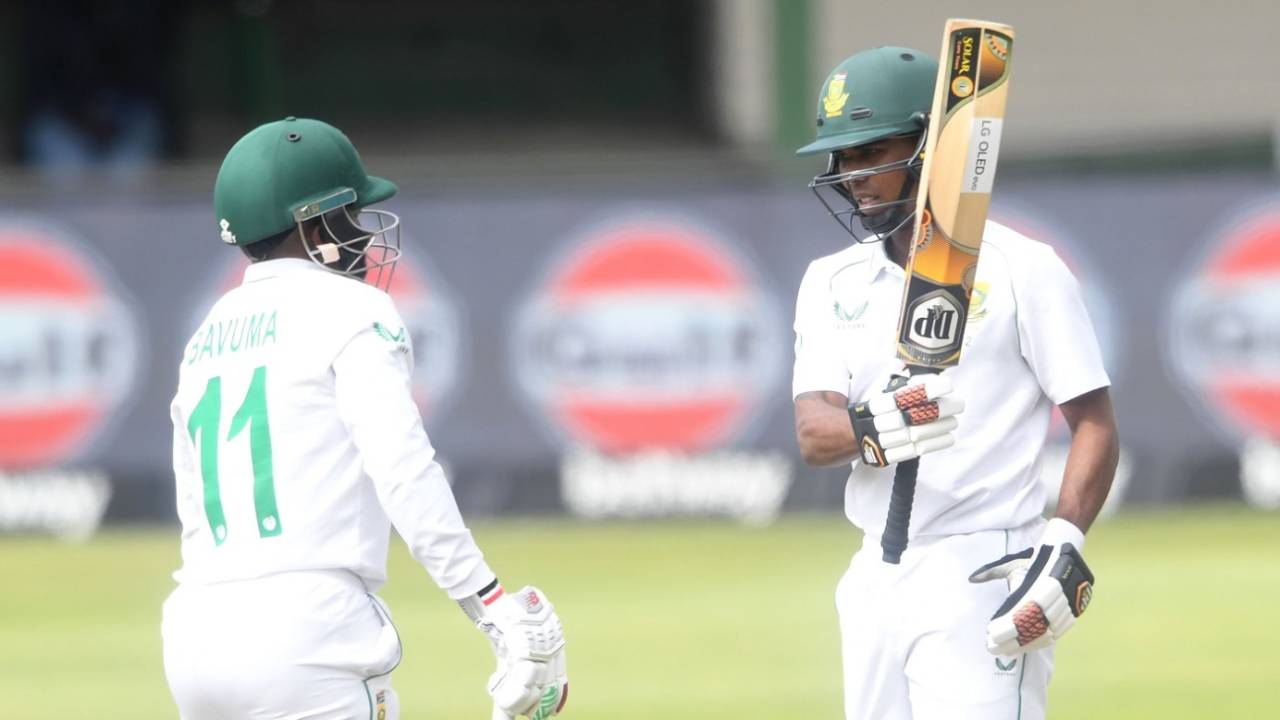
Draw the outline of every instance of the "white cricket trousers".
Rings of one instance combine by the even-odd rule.
[[[355,575],[344,571],[285,572],[257,579],[205,585],[181,584],[164,603],[162,627],[166,676],[182,720],[398,720],[399,702],[390,686],[390,673],[400,661],[400,642],[384,602],[367,591]]]
[[[845,712],[847,720],[1044,720],[1048,687],[1053,661],[1052,648],[1005,658],[990,655],[985,644],[987,622],[1011,591],[1006,582],[970,583],[967,576],[984,564],[1034,544],[1039,538],[1045,522],[1039,520],[1019,529],[917,539],[906,551],[899,566],[883,562],[879,536],[868,536],[835,590],[842,639]]]

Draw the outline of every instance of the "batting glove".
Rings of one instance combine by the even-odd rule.
[[[1008,656],[1036,650],[1052,645],[1068,631],[1087,607],[1092,597],[1094,577],[1079,552],[1084,542],[1083,532],[1064,519],[1054,518],[1047,526],[1038,549],[1028,548],[983,566],[970,576],[970,582],[979,583],[999,579],[1007,580],[1012,592],[993,616],[987,627],[987,648],[993,655]]]
[[[849,408],[850,417],[863,460],[868,466],[883,467],[952,446],[955,442],[956,417],[964,408],[964,401],[952,395],[952,380],[944,375],[921,375],[908,379],[897,375],[887,391]]]
[[[525,715],[532,720],[542,720],[559,714],[567,701],[568,689],[562,624],[552,605],[539,589],[527,586],[513,595],[506,594],[500,584],[495,583],[475,596],[460,601],[462,607],[491,642],[497,661],[497,668],[488,680],[487,689],[493,700],[493,720],[508,720]]]

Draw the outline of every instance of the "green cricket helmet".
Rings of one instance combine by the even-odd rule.
[[[215,183],[214,204],[223,243],[247,247],[298,228],[306,251],[313,261],[334,272],[362,279],[385,289],[400,255],[399,217],[387,211],[366,208],[394,195],[398,189],[390,181],[367,174],[357,151],[346,136],[336,128],[318,120],[290,117],[258,127],[241,138],[226,154]],[[313,220],[321,230],[317,241],[302,227]]]
[[[817,104],[815,140],[795,151],[801,156],[828,152],[828,165],[825,172],[814,177],[809,186],[840,225],[859,242],[882,240],[906,224],[912,213],[913,196],[923,162],[923,151],[938,65],[932,57],[913,49],[900,47],[880,47],[855,54],[842,62],[828,75]],[[836,154],[840,151],[898,136],[918,136],[917,147],[910,156],[890,163],[848,172],[839,172]],[[861,207],[850,191],[850,183],[860,178],[905,169],[908,176],[897,200]],[[864,237],[853,228],[855,217],[871,236]]]

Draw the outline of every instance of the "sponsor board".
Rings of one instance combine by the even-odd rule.
[[[112,494],[112,485],[106,473],[98,470],[36,470],[13,473],[0,472],[0,532],[20,532],[37,531],[48,532],[67,540],[85,540],[92,536],[101,523]]]
[[[777,385],[786,348],[775,302],[749,267],[720,235],[683,217],[633,214],[595,225],[574,236],[521,308],[512,336],[511,364],[520,392],[564,446],[582,445],[613,454],[657,449],[694,452],[720,448],[738,438]]]
[[[782,509],[792,478],[792,463],[785,454],[722,451],[693,456],[660,450],[640,453],[622,459],[586,449],[577,449],[564,454],[561,466],[561,491],[567,508],[576,515],[595,519],[660,517],[672,515],[709,515],[729,517],[748,524],[766,524],[776,519]]]
[[[47,223],[0,219],[0,467],[12,470],[59,465],[75,459],[128,398],[139,373],[143,356],[136,314],[108,268],[64,230]]]
[[[1280,440],[1280,203],[1258,208],[1234,220],[1207,241],[1205,252],[1175,290],[1166,327],[1166,359],[1178,384],[1191,390],[1194,405],[1208,410],[1216,426],[1224,430],[1224,437],[1235,446],[1252,434]]]
[[[562,448],[561,488],[569,510],[586,517],[630,517],[675,514],[716,514],[759,523],[773,518],[781,508],[791,477],[790,461],[773,455],[724,450],[745,436],[779,381],[786,344],[775,302],[749,265],[724,236],[686,217],[662,213],[620,215],[574,235],[540,280],[516,320],[511,353],[512,370],[523,396]]]
[[[1175,384],[1183,388],[1191,405],[1208,415],[1208,420],[1226,442],[1239,451],[1241,488],[1247,501],[1261,508],[1280,507],[1280,413],[1280,202],[1255,206],[1235,215],[1207,239],[1203,252],[1175,289],[1165,325],[1165,359]]]
[[[51,531],[64,537],[87,537],[97,528],[112,492],[107,474],[95,469],[64,470],[78,461],[130,401],[144,355],[136,312],[110,269],[69,232],[47,221],[27,218],[0,218],[0,531]]]

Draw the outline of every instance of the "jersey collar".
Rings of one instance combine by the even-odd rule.
[[[245,270],[244,283],[248,283],[275,277],[289,273],[308,271],[325,271],[312,260],[297,258],[281,258],[257,262],[252,264]]]
[[[870,261],[868,267],[870,281],[875,282],[883,275],[893,279],[901,280],[905,278],[905,271],[888,257],[884,242],[876,243],[870,254]]]

